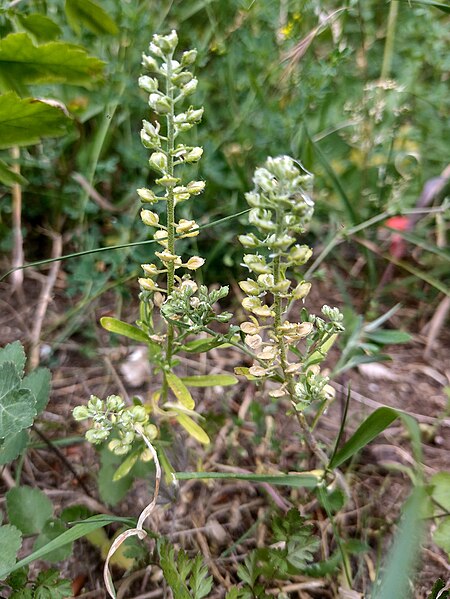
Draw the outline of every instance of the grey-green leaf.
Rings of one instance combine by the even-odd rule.
[[[95,79],[102,75],[104,63],[95,57],[89,56],[83,47],[58,41],[53,41],[35,47],[29,35],[25,33],[11,33],[0,41],[0,84],[4,91],[17,90],[19,85],[30,84],[43,84],[60,83],[90,87]]]
[[[22,382],[22,388],[27,388],[32,392],[36,400],[36,411],[38,415],[44,410],[49,400],[51,377],[50,371],[46,368],[38,368],[25,377]]]
[[[12,568],[16,562],[16,556],[21,546],[22,534],[14,525],[5,525],[0,527],[0,579],[3,579],[8,572],[10,568]]]
[[[27,389],[20,389],[21,380],[12,362],[7,362],[0,365],[0,439],[3,439],[20,431],[31,426],[36,415],[36,411],[35,407],[36,401],[32,393]]]
[[[45,524],[53,515],[53,506],[51,501],[41,490],[25,486],[11,488],[6,495],[6,503],[9,521],[20,530],[24,534],[35,534],[41,532]]]
[[[21,99],[15,92],[9,92],[0,96],[0,150],[14,146],[23,146],[36,144],[46,137],[56,137],[66,134],[68,125],[72,122],[60,108],[49,104],[49,103],[31,98]]]
[[[10,463],[22,453],[27,446],[29,437],[27,430],[21,430],[20,432],[7,436],[0,445],[0,466]]]
[[[24,370],[26,361],[26,357],[24,349],[20,341],[16,341],[11,343],[0,349],[0,364],[3,364],[5,362],[13,362],[16,368],[18,374],[22,377],[24,373]]]

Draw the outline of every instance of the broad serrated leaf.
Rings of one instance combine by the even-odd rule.
[[[12,525],[0,526],[0,580],[5,578],[11,568],[15,565],[17,554],[21,546],[22,540],[22,535],[19,529]]]
[[[100,322],[101,326],[106,330],[113,333],[121,335],[133,340],[147,344],[149,343],[149,339],[147,334],[143,331],[141,329],[112,317],[101,317]]]
[[[95,79],[102,75],[104,63],[98,59],[89,55],[83,47],[59,41],[54,41],[36,46],[28,34],[24,33],[11,33],[0,41],[0,85],[4,91],[17,90],[19,86],[30,84],[43,84],[60,83],[90,87]]]
[[[236,385],[239,381],[235,376],[226,374],[220,375],[199,375],[195,376],[183,377],[180,379],[186,386],[199,387],[226,386]]]
[[[9,521],[20,530],[24,534],[35,534],[42,531],[46,522],[53,516],[53,505],[49,498],[40,490],[26,486],[11,488],[6,495],[6,503]]]
[[[26,361],[26,357],[24,349],[20,341],[16,341],[11,343],[0,349],[0,365],[6,362],[13,362],[19,376],[23,377],[25,366]]]
[[[0,439],[4,439],[8,436],[13,435],[26,428],[31,426],[36,415],[35,404],[35,398],[29,390],[20,388],[21,380],[12,362],[6,362],[0,365]]]
[[[61,35],[62,31],[58,24],[46,16],[38,13],[32,13],[27,15],[18,13],[17,12],[16,17],[19,23],[24,30],[30,33],[35,37],[37,41],[46,42],[53,40]]]
[[[109,16],[103,8],[90,0],[66,0],[65,5],[65,9],[68,22],[72,29],[78,34],[80,34],[82,25],[97,35],[108,34],[113,35],[117,35],[119,31],[117,26],[113,19]]]
[[[14,146],[23,146],[36,144],[46,137],[56,137],[66,134],[68,125],[72,121],[65,114],[62,109],[49,104],[49,103],[32,98],[21,99],[17,94],[11,91],[0,96],[0,150]]]
[[[192,410],[195,408],[195,403],[189,391],[186,386],[179,377],[172,373],[166,373],[165,375],[167,383],[170,388],[180,403],[187,409]]]
[[[51,374],[49,369],[45,368],[38,368],[29,374],[23,379],[21,387],[29,389],[34,395],[36,402],[36,411],[38,415],[44,410],[49,400],[51,381]]]
[[[22,430],[17,433],[7,436],[0,445],[0,466],[11,462],[21,454],[27,446],[29,437],[28,431]]]
[[[45,523],[33,546],[33,550],[36,551],[48,544],[51,541],[57,538],[66,531],[66,527],[64,523],[61,519],[48,519]],[[53,562],[57,562],[66,559],[71,555],[73,543],[68,543],[57,548],[46,555],[46,560]]]
[[[11,169],[4,161],[0,160],[0,183],[9,186],[16,184],[23,186],[27,185],[28,181],[21,175],[11,170]]]
[[[206,445],[210,443],[209,437],[207,434],[193,419],[186,415],[179,412],[176,417],[180,425],[194,438],[201,443]]]

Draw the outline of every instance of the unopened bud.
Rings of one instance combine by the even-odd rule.
[[[90,413],[87,407],[85,406],[78,406],[73,409],[72,415],[73,413],[73,418],[78,421],[84,420],[90,417]]]
[[[196,78],[192,78],[186,85],[184,85],[182,89],[182,93],[186,96],[193,94],[196,90],[197,89],[198,81]]]
[[[309,293],[311,288],[311,284],[310,282],[302,281],[302,282],[298,284],[292,292],[292,295],[293,299],[298,300],[304,299]]]
[[[185,265],[189,270],[195,270],[201,267],[205,263],[204,259],[198,256],[193,256],[195,257],[191,257]]]
[[[151,154],[149,161],[149,165],[153,168],[161,172],[164,172],[167,168],[167,158],[165,154],[161,152],[155,152]]]
[[[201,158],[203,153],[203,149],[200,147],[194,147],[192,150],[187,153],[184,157],[184,161],[189,163],[193,163],[198,162]]]
[[[158,226],[159,222],[159,215],[149,210],[147,210],[143,209],[140,214],[141,218],[141,219],[145,225],[150,226],[154,226],[154,227]]]
[[[182,66],[184,67],[192,65],[195,61],[197,56],[197,51],[196,49],[192,49],[188,51],[187,51],[182,54],[181,63]]]
[[[191,181],[191,182],[187,184],[186,188],[190,195],[197,195],[201,193],[202,193],[205,188],[205,182],[203,181]]]
[[[261,292],[261,290],[258,284],[254,281],[250,279],[245,280],[247,281],[241,281],[238,283],[240,288],[248,295],[254,296],[258,296]]]
[[[158,90],[158,82],[156,78],[152,78],[148,76],[143,76],[139,77],[138,82],[139,87],[150,94]]]

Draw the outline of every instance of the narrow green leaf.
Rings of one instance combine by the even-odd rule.
[[[36,551],[47,545],[50,542],[59,537],[66,531],[66,527],[64,523],[60,518],[48,520],[44,525],[41,532],[36,539],[32,549]],[[69,558],[72,552],[73,541],[55,549],[46,555],[46,560],[53,562],[57,562]]]
[[[58,537],[47,544],[16,563],[15,565],[0,571],[0,580],[12,572],[24,566],[26,566],[35,560],[43,558],[51,552],[96,530],[114,522],[123,522],[130,526],[130,519],[115,516],[103,515],[95,515],[76,525],[63,533]]]
[[[112,317],[101,317],[100,322],[101,326],[106,330],[113,333],[121,335],[133,340],[147,344],[149,343],[149,339],[147,334],[143,331],[141,329]]]
[[[359,427],[356,431],[340,450],[338,450],[331,461],[328,468],[333,469],[339,466],[348,459],[354,455],[374,439],[379,434],[389,426],[395,419],[399,417],[399,412],[393,409],[386,407],[382,407],[373,412]]]
[[[103,72],[104,63],[100,60],[89,55],[83,47],[58,41],[54,41],[35,46],[29,35],[25,33],[11,33],[0,41],[0,86],[4,91],[17,90],[19,86],[29,84],[44,84],[59,83],[91,87],[93,83]]]
[[[126,457],[126,458],[115,471],[112,480],[113,482],[117,482],[125,476],[128,475],[135,464],[142,450],[137,450],[139,451],[135,451]]]
[[[187,480],[196,479],[194,480],[208,479],[243,480],[255,483],[266,483],[278,486],[286,486],[296,488],[316,488],[324,473],[320,471],[308,472],[291,474],[277,475],[244,474],[236,473],[200,472],[179,472],[173,473],[178,480]]]
[[[366,332],[366,338],[376,343],[383,344],[397,344],[409,342],[412,338],[412,335],[403,331],[395,330],[377,330],[379,331]]]
[[[22,536],[21,532],[14,525],[5,525],[0,527],[0,580],[5,578],[11,569],[14,568],[17,554],[21,546]]]
[[[176,418],[179,423],[191,436],[201,443],[207,445],[210,443],[209,437],[205,431],[191,418],[185,414],[178,412]]]
[[[419,486],[415,488],[413,492],[401,510],[402,517],[394,543],[387,556],[385,569],[381,571],[381,580],[376,581],[371,595],[372,599],[388,599],[410,597],[410,577],[414,571],[421,548],[421,543],[424,531],[424,525],[422,516],[426,498],[426,494],[423,487]]]
[[[101,499],[107,504],[113,506],[117,504],[127,493],[133,483],[133,478],[130,474],[122,476],[119,480],[113,480],[114,475],[120,465],[121,458],[110,452],[106,446],[100,450],[101,464],[98,476],[98,488]]]
[[[165,375],[167,383],[177,399],[186,409],[193,410],[195,407],[195,403],[189,391],[185,385],[179,377],[172,373],[166,373]]]
[[[198,387],[227,386],[236,385],[239,381],[234,375],[222,374],[224,375],[202,375],[186,377],[182,377],[180,380],[187,386]]]
[[[17,12],[16,17],[22,28],[32,34],[39,42],[47,42],[53,40],[61,35],[62,31],[58,24],[46,16],[38,13],[33,13],[26,15]]]
[[[97,35],[101,35],[105,34],[116,35],[119,33],[118,27],[114,21],[101,6],[91,0],[66,0],[65,5],[65,10],[68,22],[75,33],[80,34],[82,25]]]
[[[11,488],[6,495],[6,503],[9,521],[20,530],[24,534],[35,534],[41,532],[47,520],[51,518],[53,514],[53,505],[49,498],[40,490],[26,486]]]
[[[219,347],[223,348],[230,347],[230,344],[218,341],[215,339],[199,339],[188,342],[181,347],[182,350],[191,353],[203,353]]]
[[[450,14],[450,6],[441,2],[437,2],[436,0],[403,0],[401,1],[411,3],[429,6],[436,8],[442,11]]]
[[[15,92],[9,92],[0,96],[0,150],[14,146],[23,146],[36,144],[46,137],[57,137],[65,134],[71,121],[65,114],[62,109],[42,101],[31,98],[21,99]]]
[[[24,177],[18,173],[12,171],[9,167],[4,161],[0,160],[0,183],[3,183],[4,185],[11,186],[15,184],[18,184],[23,186],[27,185],[28,181]]]

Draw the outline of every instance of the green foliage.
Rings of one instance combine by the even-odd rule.
[[[23,452],[28,442],[28,429],[33,423],[35,419],[45,408],[48,401],[50,389],[50,371],[45,368],[39,368],[24,377],[26,357],[23,346],[17,341],[0,349],[0,465],[10,462]]]
[[[0,96],[0,149],[16,146],[32,145],[38,143],[45,137],[54,137],[66,134],[70,120],[65,114],[62,106],[54,105],[48,102],[29,98],[21,99],[15,92],[11,91]],[[12,176],[11,182],[16,182]]]
[[[12,568],[16,561],[16,557],[22,543],[22,535],[19,529],[12,525],[7,524],[7,525],[0,526],[0,581]]]
[[[446,586],[445,582],[441,579],[439,577],[434,584],[430,594],[428,595],[427,599],[449,599],[450,593],[450,591],[446,590],[448,591],[441,592],[445,587]]]
[[[23,486],[21,487],[15,487],[9,490],[6,496],[6,504],[10,523],[17,527],[24,535],[36,534],[42,530],[46,522],[53,515],[53,505],[46,495],[41,490]]]
[[[9,576],[6,582],[12,589],[11,599],[64,599],[72,594],[72,590],[70,581],[60,578],[58,570],[45,570],[40,572],[34,582],[28,581],[28,573],[26,568],[25,568]]]
[[[88,55],[84,48],[75,45],[57,41],[50,42],[36,46],[28,35],[24,33],[10,34],[0,41],[0,86],[4,91],[13,90],[18,91],[26,84],[40,84],[61,83],[73,85],[91,86],[93,82],[102,72],[104,63],[98,59]]]
[[[432,500],[432,509],[431,511],[435,518],[436,527],[433,532],[433,541],[446,552],[450,558],[450,516],[448,515],[450,512],[450,472],[442,471],[434,475],[429,482],[429,493]]]
[[[162,539],[158,541],[158,549],[160,564],[166,581],[173,593],[174,599],[202,599],[208,595],[212,588],[212,577],[208,575],[208,568],[202,563],[202,558],[199,554],[193,559],[189,558],[185,551],[181,550],[176,553],[173,545],[166,540]]]
[[[116,35],[120,32],[114,21],[100,5],[90,0],[66,0],[65,5],[65,10],[68,22],[76,34],[80,35],[82,27],[85,27],[97,35],[101,35],[105,34]]]

